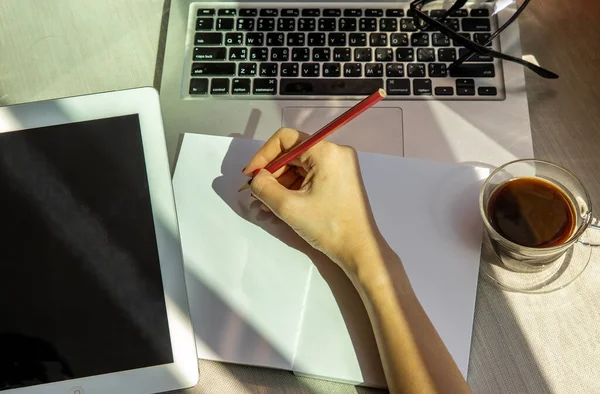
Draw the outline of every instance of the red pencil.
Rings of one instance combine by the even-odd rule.
[[[384,89],[380,89],[363,100],[315,133],[307,139],[299,144],[289,151],[265,167],[265,170],[274,173],[281,168],[288,164],[302,154],[349,122],[386,97]],[[251,178],[239,191],[249,188],[252,180]],[[257,175],[260,170],[256,170],[253,176]]]

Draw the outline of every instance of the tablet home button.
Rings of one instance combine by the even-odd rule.
[[[84,389],[81,387],[77,386],[70,389],[69,394],[84,394]]]

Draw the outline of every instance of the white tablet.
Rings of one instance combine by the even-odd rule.
[[[153,88],[132,90],[61,99],[0,108],[0,394],[38,394],[153,393],[193,386],[198,380],[198,367],[185,287],[180,243],[158,93]]]

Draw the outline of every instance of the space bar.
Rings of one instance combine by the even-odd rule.
[[[312,95],[316,96],[325,95],[331,96],[344,95],[369,95],[383,87],[383,79],[327,79],[321,78],[317,79],[303,78],[296,79],[282,78],[280,82],[280,95],[301,95],[308,96]]]

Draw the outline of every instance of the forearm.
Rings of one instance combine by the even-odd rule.
[[[355,255],[357,260],[353,266],[358,267],[357,271],[349,274],[364,303],[373,327],[389,388],[392,393],[466,393],[470,391],[455,363],[420,304],[414,293],[400,259],[381,237],[370,247]]]

